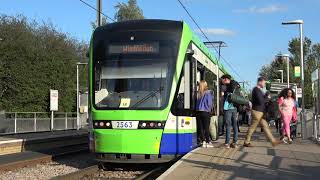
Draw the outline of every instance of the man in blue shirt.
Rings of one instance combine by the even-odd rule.
[[[224,120],[226,127],[226,132],[225,147],[228,148],[232,147],[233,148],[237,148],[238,133],[237,118],[237,109],[234,105],[233,103],[229,102],[229,97],[232,92],[233,94],[234,89],[237,85],[237,82],[231,80],[231,76],[227,74],[222,76],[222,84],[226,85],[227,87],[226,91],[224,92],[222,92],[224,97],[224,102],[223,106],[224,114]],[[230,145],[231,127],[233,128],[233,141]]]

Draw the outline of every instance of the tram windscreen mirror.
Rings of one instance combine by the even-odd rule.
[[[158,54],[159,52],[159,43],[157,42],[153,42],[149,43],[134,43],[114,44],[110,44],[108,48],[108,54]]]

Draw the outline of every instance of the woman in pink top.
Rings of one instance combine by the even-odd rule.
[[[293,90],[289,88],[286,88],[280,93],[278,102],[281,115],[281,119],[283,124],[282,133],[282,138],[284,142],[290,141],[289,142],[291,145],[292,141],[290,134],[290,122],[293,121],[291,120],[296,121],[297,117],[296,110],[295,95]]]

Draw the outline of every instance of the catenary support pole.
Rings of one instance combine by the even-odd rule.
[[[102,24],[102,18],[101,14],[102,10],[102,0],[97,0],[97,27],[101,26]]]

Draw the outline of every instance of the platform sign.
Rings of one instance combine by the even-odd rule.
[[[297,90],[296,94],[297,98],[302,98],[302,88],[297,88]]]
[[[58,90],[50,90],[50,111],[58,111]]]
[[[301,66],[295,66],[294,69],[294,76],[296,77],[300,77],[301,72],[300,67]]]

